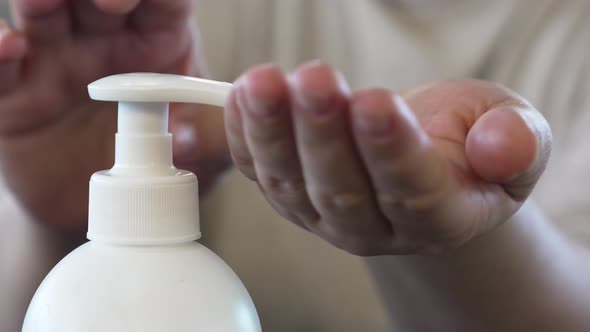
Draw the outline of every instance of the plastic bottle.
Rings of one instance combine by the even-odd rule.
[[[140,73],[116,75],[101,79],[89,85],[89,92],[92,99],[119,102],[118,126],[115,163],[111,170],[94,173],[90,182],[89,220],[88,242],[64,258],[49,274],[38,289],[28,309],[22,332],[259,332],[261,328],[254,305],[247,291],[235,273],[219,258],[209,250],[195,241],[200,238],[197,179],[194,174],[176,169],[172,162],[172,136],[168,131],[168,102],[190,102],[222,106],[231,84],[173,75]]]

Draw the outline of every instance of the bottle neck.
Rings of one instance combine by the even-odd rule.
[[[173,165],[172,144],[172,136],[168,131],[168,103],[152,102],[120,102],[119,106],[118,121],[118,131],[116,136],[115,155],[115,166],[109,171],[111,175],[121,176],[164,176],[174,174],[176,170]]]

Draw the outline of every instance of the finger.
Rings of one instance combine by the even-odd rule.
[[[25,38],[19,33],[13,30],[2,20],[0,20],[0,95],[12,89],[18,80],[21,62],[27,51],[27,43]]]
[[[18,10],[21,14],[31,16],[41,16],[46,15],[59,8],[64,4],[64,0],[11,0],[11,3],[14,9]]]
[[[290,77],[290,84],[296,139],[308,192],[316,209],[322,217],[321,228],[328,238],[332,236],[340,237],[339,243],[370,237],[376,239],[384,237],[391,233],[390,226],[379,213],[373,200],[372,191],[366,172],[355,150],[348,120],[348,106],[349,88],[340,74],[334,72],[330,67],[316,63],[312,63],[302,67]],[[369,245],[377,247],[381,245],[377,240]],[[360,243],[350,243],[344,245],[355,247]],[[376,248],[363,247],[359,250],[371,250]]]
[[[381,209],[393,222],[400,218],[399,214],[409,210],[421,210],[435,207],[443,198],[449,187],[445,170],[445,164],[436,153],[428,136],[420,126],[416,118],[405,102],[398,96],[387,90],[381,89],[361,91],[353,96],[351,104],[352,119],[357,146],[368,169],[373,185],[376,189],[378,199]]]
[[[266,65],[254,68],[245,74],[238,89],[238,103],[243,121],[246,143],[253,158],[257,180],[266,197],[281,214],[290,220],[308,229],[312,228],[318,220],[318,215],[311,203],[306,191],[299,159],[294,140],[289,101],[289,91],[284,74],[274,66]]]
[[[27,37],[32,39],[36,42],[55,46],[59,42],[67,40],[70,35],[70,31],[71,23],[67,6],[64,0],[11,0],[12,10],[15,24],[18,29],[24,33]]]
[[[118,14],[113,14],[103,8],[99,7],[93,0],[78,0],[72,2],[72,9],[74,13],[74,33],[85,33],[96,34],[113,32],[122,28],[126,21],[126,16]],[[117,2],[125,4],[125,1],[119,1]]]
[[[141,31],[148,31],[165,29],[186,25],[193,13],[191,0],[176,0],[172,1],[168,0],[144,0],[132,14],[131,20],[134,27]]]
[[[0,62],[6,63],[15,61],[20,60],[24,57],[27,49],[27,44],[26,40],[22,34],[12,29],[4,20],[0,19]]]
[[[232,159],[238,170],[251,180],[256,181],[256,173],[254,167],[253,159],[245,140],[242,119],[238,105],[238,89],[240,84],[241,84],[239,79],[234,85],[227,99],[224,111],[224,121],[228,145]]]
[[[515,101],[515,105],[503,105],[490,110],[485,113],[478,119],[469,132],[466,142],[466,156],[473,170],[482,178],[493,183],[502,184],[509,195],[519,202],[527,198],[544,170],[548,160],[551,148],[551,132],[549,126],[540,113],[532,108]]]

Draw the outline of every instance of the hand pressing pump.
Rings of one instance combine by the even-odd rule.
[[[49,274],[38,289],[31,303],[24,322],[23,332],[260,332],[261,328],[255,307],[246,289],[232,270],[219,258],[209,250],[195,241],[200,238],[197,177],[192,173],[176,169],[172,162],[172,136],[168,131],[168,102],[186,102],[223,106],[231,84],[173,75],[140,73],[116,75],[104,78],[89,85],[90,98],[97,100],[119,102],[115,163],[112,169],[95,173],[90,180],[89,225],[88,237],[91,241],[83,245],[64,258]]]

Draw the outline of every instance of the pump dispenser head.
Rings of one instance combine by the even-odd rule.
[[[111,75],[88,85],[90,97],[96,100],[118,102],[118,129],[115,146],[115,163],[112,169],[96,173],[92,176],[90,183],[88,239],[121,244],[141,245],[170,244],[199,239],[198,183],[194,174],[176,169],[172,161],[172,136],[168,131],[168,102],[185,102],[223,106],[232,84],[182,76],[146,73]]]

